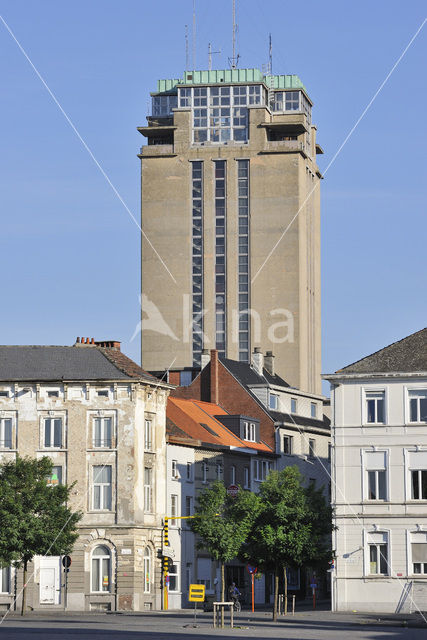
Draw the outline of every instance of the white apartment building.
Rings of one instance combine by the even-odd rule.
[[[381,612],[408,612],[427,609],[427,329],[424,329],[324,378],[331,382],[333,445],[332,477],[333,481],[332,503],[335,509],[335,568],[332,574],[333,590],[333,609],[337,611],[354,610]]]

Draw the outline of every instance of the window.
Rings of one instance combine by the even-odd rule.
[[[170,592],[174,592],[179,591],[179,582],[178,563],[173,563],[175,564],[169,564],[169,590]]]
[[[188,517],[193,515],[193,508],[192,497],[190,496],[186,496],[185,503],[185,516],[187,516]]]
[[[291,398],[291,414],[296,414],[297,412],[297,399],[295,398]]]
[[[427,390],[411,390],[408,392],[409,400],[409,416],[410,422],[423,423],[427,423]]]
[[[238,160],[237,164],[238,184],[237,182],[238,198],[238,296],[239,323],[238,327],[239,353],[239,361],[249,362],[250,338],[249,311],[249,237],[250,230],[249,199],[249,160]]]
[[[388,538],[386,533],[375,533],[373,534],[369,534],[368,542],[369,564],[369,575],[388,575],[389,571],[388,560]]]
[[[270,393],[269,396],[269,408],[273,410],[277,410],[278,409],[279,399],[278,395]]]
[[[152,571],[151,566],[152,564],[151,549],[147,546],[144,551],[144,556],[143,560],[144,568],[144,593],[148,595],[151,591],[151,579]]]
[[[427,533],[423,532],[418,532],[411,534],[411,548],[412,570],[413,574],[427,575]]]
[[[191,481],[192,479],[192,464],[191,462],[187,462],[186,467],[186,477],[187,481]]]
[[[226,179],[227,169],[225,160],[218,160],[214,162],[214,201],[215,223],[215,295],[215,343],[220,356],[225,357],[226,351],[226,294],[227,290],[225,262],[226,258],[226,215],[227,211],[226,202]]]
[[[192,233],[192,340],[193,362],[194,366],[200,366],[203,346],[203,300],[204,296],[203,279],[203,200],[204,196],[203,183],[203,162],[199,161],[192,162]],[[191,372],[183,371],[181,374],[181,386],[185,385],[185,378],[184,374],[189,374],[187,384],[191,384]]]
[[[385,391],[379,391],[377,392],[366,392],[365,396],[366,398],[366,422],[370,424],[381,423],[379,424],[384,424],[385,408]]]
[[[311,402],[311,416],[312,418],[316,418],[317,414],[317,407],[316,403]]]
[[[171,465],[171,477],[174,479],[179,479],[180,477],[180,475],[178,469],[178,464],[177,460],[172,460]]]
[[[270,471],[272,466],[270,461],[262,460],[254,460],[254,479],[259,482],[265,480],[267,476]]]
[[[111,465],[106,465],[104,466],[93,466],[93,510],[112,510],[112,469]]]
[[[315,439],[312,439],[310,438],[308,443],[309,447],[308,453],[309,457],[315,457]]]
[[[236,484],[236,468],[233,464],[230,469],[231,484]]]
[[[211,558],[203,558],[197,557],[197,584],[204,584],[208,591],[211,587]]]
[[[293,436],[285,435],[284,434],[283,441],[283,453],[289,455],[293,453]]]
[[[11,579],[11,574],[10,567],[0,567],[0,593],[10,593]]]
[[[217,480],[222,480],[222,476],[223,472],[222,464],[221,463],[217,463],[216,466],[216,472]]]
[[[97,396],[100,397],[104,397],[108,398],[109,394],[108,390],[107,389],[97,390]]]
[[[174,494],[172,495],[171,496],[171,511],[170,526],[177,526],[177,518],[176,520],[178,513],[178,495]]]
[[[97,546],[92,553],[92,564],[91,587],[91,592],[109,592],[111,589],[110,585],[111,577],[111,555],[109,549],[105,546]]]
[[[13,448],[12,437],[12,418],[4,418],[0,420],[0,448],[11,449]]]
[[[103,418],[94,418],[93,423],[93,448],[112,448],[112,417],[105,417]]]
[[[44,418],[44,447],[49,448],[62,448],[62,418]]]
[[[49,390],[51,391],[47,391],[47,394],[48,398],[59,398],[59,391],[57,390]]]
[[[48,485],[53,486],[57,485],[62,484],[62,466],[53,466],[52,469],[51,475],[48,477],[47,482]]]
[[[422,469],[420,470],[411,470],[411,490],[412,488],[411,498],[414,500],[427,500],[427,470]]]
[[[145,467],[144,470],[144,510],[147,514],[152,512],[152,469],[149,467]]]
[[[144,440],[144,447],[146,451],[151,451],[152,449],[152,421],[148,419],[145,419]]]
[[[383,451],[365,452],[365,463],[367,475],[367,500],[387,500],[387,452]]]
[[[192,382],[192,371],[181,371],[180,374],[180,386],[189,386]]]
[[[332,456],[332,444],[330,443],[328,443],[328,460],[330,463]]]
[[[245,421],[244,424],[244,440],[254,442],[256,441],[256,427],[255,423],[250,423]]]
[[[208,475],[208,465],[206,461],[202,462],[202,481],[203,483],[207,483]]]
[[[9,396],[9,391],[7,390],[0,390],[0,398],[8,398]]]
[[[249,467],[245,466],[247,467],[244,467],[244,487],[245,489],[249,489],[250,485],[250,480]]]

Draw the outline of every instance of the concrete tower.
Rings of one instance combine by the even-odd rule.
[[[156,92],[152,93],[152,113],[146,126],[137,129],[148,139],[140,151],[142,190],[142,363],[147,370],[160,370],[172,367],[199,367],[203,349],[218,348],[220,356],[248,362],[253,348],[259,346],[274,353],[277,371],[293,385],[308,391],[320,393],[321,354],[320,335],[320,198],[318,181],[321,177],[316,161],[316,153],[323,153],[316,143],[316,129],[311,122],[312,104],[300,79],[293,75],[266,76],[259,69],[232,69],[209,71],[186,71],[181,79],[159,80]]]

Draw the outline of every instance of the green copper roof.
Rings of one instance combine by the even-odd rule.
[[[269,85],[269,77],[258,69],[255,68],[251,69],[233,69],[202,71],[185,71],[181,79],[174,79],[158,80],[157,93],[170,92],[178,86],[193,85],[206,85],[223,83],[226,84],[251,83],[257,83],[262,82]],[[297,75],[273,75],[273,89],[302,89],[307,93],[305,87]]]

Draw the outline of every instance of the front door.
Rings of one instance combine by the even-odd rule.
[[[40,557],[40,604],[60,604],[60,557]]]

